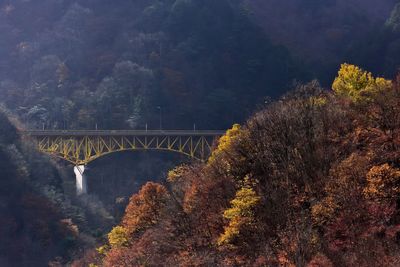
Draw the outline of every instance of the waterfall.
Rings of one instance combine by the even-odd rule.
[[[85,166],[83,165],[79,165],[74,167],[74,172],[76,176],[76,189],[77,195],[87,194],[87,189],[86,178],[84,174]]]

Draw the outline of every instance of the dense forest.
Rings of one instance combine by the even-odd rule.
[[[355,66],[344,64],[333,84],[333,92],[325,91],[315,82],[300,86],[277,102],[269,105],[249,119],[243,126],[235,125],[219,141],[218,145],[206,164],[182,165],[170,171],[166,183],[160,184],[149,182],[136,194],[132,196],[120,225],[113,228],[105,245],[86,253],[85,258],[76,262],[73,266],[156,266],[399,266],[400,262],[400,98],[400,76],[394,81],[377,78]]]
[[[1,52],[0,91],[5,103],[32,127],[61,128],[104,128],[144,128],[145,123],[154,128],[158,127],[158,105],[164,108],[164,127],[191,128],[194,122],[203,128],[227,128],[235,122],[242,121],[254,111],[254,104],[263,104],[263,98],[279,96],[293,86],[294,81],[308,81],[317,77],[325,86],[330,84],[340,63],[350,61],[382,75],[394,76],[399,48],[399,8],[393,8],[393,1],[337,1],[237,1],[199,1],[193,0],[135,1],[20,1],[4,1],[0,15],[2,40]]]
[[[0,252],[0,266],[44,266],[57,255],[65,257],[70,253],[77,239],[76,227],[70,219],[66,219],[63,215],[73,210],[73,206],[68,204],[67,200],[62,197],[61,180],[60,174],[56,166],[49,161],[32,147],[21,140],[14,125],[7,117],[7,113],[3,110],[0,114],[0,160],[1,164],[0,171],[0,197],[1,201],[0,210],[0,233],[1,237]]]
[[[251,111],[258,98],[268,96],[278,96],[292,80],[303,76],[303,72],[285,47],[272,44],[262,30],[251,22],[237,2],[211,1],[82,1],[44,1],[40,3],[21,1],[4,7],[1,18],[3,41],[9,46],[3,49],[3,68],[1,78],[5,102],[33,127],[60,128],[94,128],[96,123],[101,129],[132,128],[143,128],[146,122],[153,128],[158,127],[157,106],[164,107],[164,127],[191,127],[195,122],[200,127],[227,127],[237,120],[243,120]],[[26,12],[37,17],[34,21],[26,20]],[[231,110],[228,106],[237,106],[236,113]]]
[[[0,200],[0,266],[219,266],[400,266],[399,243],[399,131],[400,3],[396,0],[119,0],[0,0],[0,158]],[[146,129],[185,129],[230,130],[214,144],[214,152],[206,163],[193,162],[182,156],[159,152],[119,153],[100,158],[87,166],[89,195],[75,196],[72,165],[37,153],[33,141],[21,135],[22,129]]]

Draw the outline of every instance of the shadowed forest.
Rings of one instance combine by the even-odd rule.
[[[150,0],[85,0],[0,0],[0,167],[0,266],[250,266],[400,266],[400,36],[400,2],[393,0]],[[216,141],[210,158],[203,163],[165,152],[124,152],[103,157],[87,165],[89,195],[76,196],[72,165],[37,152],[34,142],[20,132],[25,129],[70,130],[165,129],[227,130],[225,135]]]

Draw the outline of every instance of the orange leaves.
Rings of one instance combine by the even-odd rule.
[[[324,254],[320,253],[317,253],[307,265],[307,267],[334,267],[333,263],[331,262],[329,258],[327,258]]]
[[[313,221],[316,225],[323,225],[334,219],[338,211],[350,207],[358,207],[359,201],[363,198],[362,195],[363,185],[362,187],[363,178],[368,170],[369,161],[372,159],[368,156],[353,154],[340,162],[336,166],[332,166],[324,191],[326,196],[312,206],[311,213]]]
[[[318,203],[312,207],[312,212],[311,210],[313,220],[316,225],[322,225],[328,222],[334,215],[336,211],[339,207],[335,199],[331,196],[329,196],[325,198],[323,202]]]
[[[133,234],[140,231],[145,229],[157,223],[159,219],[161,214],[164,210],[169,197],[169,195],[165,187],[159,184],[150,182],[143,186],[139,193],[131,197],[130,201],[126,209],[126,212],[122,224],[127,230],[129,234]]]
[[[400,190],[400,170],[396,168],[393,168],[387,164],[382,165],[378,166],[373,166],[367,174],[367,185],[364,190],[365,197],[372,199],[385,200],[395,199],[399,196]]]
[[[117,248],[110,251],[107,255],[107,256],[103,262],[102,266],[109,267],[115,267],[134,266],[144,266],[139,264],[141,263],[137,261],[137,255],[133,254],[130,250],[131,249],[123,247],[121,248]]]
[[[367,266],[371,262],[376,266],[395,266],[400,250],[396,240],[400,234],[398,200],[400,193],[399,146],[400,118],[399,111],[400,96],[398,88],[383,90],[378,94],[371,88],[387,82],[356,69],[357,73],[350,73],[345,85],[357,82],[353,87],[358,90],[354,96],[363,99],[368,95],[368,105],[354,105],[336,96],[322,92],[316,83],[301,87],[298,91],[260,112],[243,127],[235,125],[221,138],[207,165],[179,166],[168,173],[169,192],[161,185],[149,183],[136,195],[132,197],[126,210],[121,229],[115,231],[115,244],[124,243],[125,228],[130,242],[127,248],[119,246],[107,254],[106,266],[135,265],[146,264],[152,266],[168,265],[219,266],[306,266],[310,267],[327,266]],[[364,95],[365,86],[373,90]]]

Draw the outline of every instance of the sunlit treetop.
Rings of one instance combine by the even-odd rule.
[[[120,247],[127,246],[128,244],[128,235],[127,231],[124,227],[120,226],[117,226],[112,229],[112,230],[108,235],[108,240],[111,247]]]
[[[334,81],[332,87],[335,93],[341,96],[348,97],[354,102],[362,102],[368,100],[371,95],[380,91],[386,89],[391,86],[391,81],[380,77],[375,77],[369,72],[365,71],[357,66],[344,63],[346,64],[342,64],[337,76]]]
[[[209,159],[209,163],[211,163],[221,154],[229,151],[234,143],[235,140],[240,137],[241,132],[242,134],[241,126],[238,124],[234,124],[231,129],[227,130],[226,134],[219,139],[219,143],[217,148],[213,151]]]

